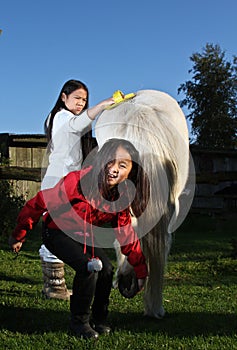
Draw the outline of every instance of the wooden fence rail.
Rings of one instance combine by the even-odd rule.
[[[0,166],[0,179],[11,180],[25,180],[37,182],[41,182],[41,177],[42,169],[40,168],[16,167],[18,166]]]

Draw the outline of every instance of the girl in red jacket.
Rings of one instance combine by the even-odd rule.
[[[31,230],[43,215],[44,228],[43,233],[43,242],[50,251],[75,270],[75,274],[70,301],[71,320],[70,325],[71,330],[77,335],[86,338],[98,338],[99,334],[110,333],[110,328],[105,324],[108,313],[109,297],[111,291],[113,274],[113,267],[101,246],[101,238],[109,225],[113,229],[113,233],[120,244],[122,253],[126,255],[129,262],[134,268],[138,284],[138,290],[142,290],[147,274],[147,267],[138,238],[131,224],[130,208],[136,217],[140,216],[146,207],[147,199],[142,189],[148,186],[147,179],[140,164],[139,155],[136,149],[129,141],[118,139],[110,139],[101,148],[90,163],[85,164],[80,171],[71,172],[61,180],[55,187],[38,192],[36,196],[27,202],[20,212],[17,221],[17,225],[9,241],[11,247],[14,252],[18,252],[24,242],[27,230]],[[92,311],[93,329],[90,324],[90,312]],[[104,229],[96,230],[97,229],[104,226]]]

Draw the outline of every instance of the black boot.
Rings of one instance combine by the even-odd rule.
[[[77,336],[82,338],[87,339],[91,338],[98,339],[99,335],[97,331],[92,328],[89,323],[88,320],[85,320],[84,317],[76,316],[72,316],[70,323],[70,330]]]
[[[93,273],[80,279],[76,277],[73,284],[73,292],[74,294],[70,296],[70,307],[71,315],[70,328],[73,333],[77,336],[84,338],[91,338],[98,339],[99,334],[91,327],[89,323],[90,313],[90,308],[92,301],[94,293],[97,276]]]
[[[92,307],[92,321],[91,323],[95,331],[99,333],[100,334],[109,334],[111,333],[111,329],[106,322],[108,314],[108,307],[109,301],[103,304],[100,301],[100,305],[95,297]]]
[[[111,333],[111,328],[107,325],[105,321],[100,321],[92,320],[91,324],[92,324],[93,329],[99,334],[101,335],[103,334],[107,335]]]

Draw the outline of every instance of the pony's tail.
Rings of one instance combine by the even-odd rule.
[[[163,299],[162,301],[164,275],[167,258],[171,244],[171,235],[167,233],[168,220],[168,216],[164,215],[156,226],[150,231],[148,235],[142,237],[142,248],[144,253],[147,258],[148,269],[149,273],[149,277],[147,281],[144,296],[145,315],[152,316],[156,318],[162,318],[165,313],[163,306]]]

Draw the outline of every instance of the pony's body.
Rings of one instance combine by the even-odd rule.
[[[144,300],[145,314],[157,318],[163,317],[165,313],[162,302],[163,278],[165,265],[171,244],[171,234],[182,222],[188,211],[192,200],[192,185],[188,184],[190,167],[189,141],[187,124],[184,115],[177,102],[167,94],[156,90],[141,90],[136,93],[135,97],[109,110],[105,110],[98,119],[94,129],[99,148],[108,138],[123,138],[131,141],[140,153],[142,166],[147,173],[150,184],[150,197],[148,205],[144,212],[134,223],[142,245],[143,251],[147,259],[149,274],[144,293]],[[132,269],[116,245],[118,264],[118,275],[127,274]],[[185,192],[189,194],[186,198],[184,207],[180,208],[180,200]]]

